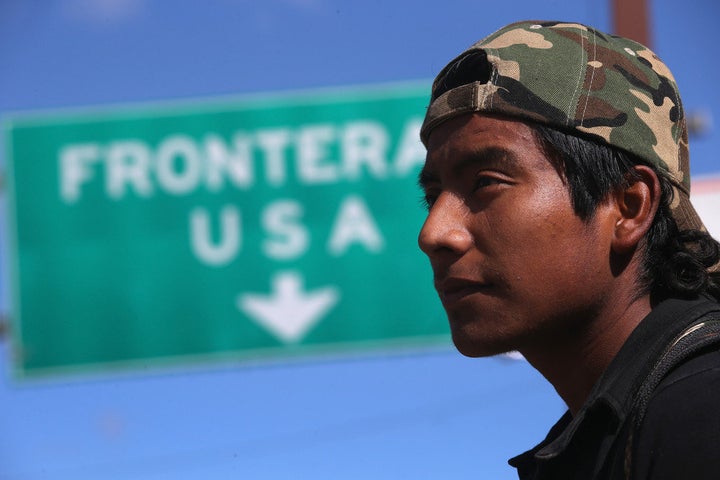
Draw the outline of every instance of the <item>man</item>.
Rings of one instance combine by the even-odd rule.
[[[720,460],[720,318],[718,269],[720,246],[706,232],[689,199],[689,167],[685,120],[677,87],[668,68],[645,46],[577,24],[553,22],[522,22],[508,26],[478,42],[443,69],[434,82],[430,105],[420,134],[428,153],[420,178],[429,210],[418,241],[432,264],[436,289],[447,313],[455,346],[466,356],[485,356],[517,350],[550,381],[570,409],[537,447],[511,460],[521,479],[640,479],[719,478]]]

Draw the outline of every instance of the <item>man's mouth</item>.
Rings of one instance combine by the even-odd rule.
[[[435,281],[435,286],[442,302],[446,306],[456,302],[470,295],[481,292],[487,291],[492,285],[479,281],[453,277]]]

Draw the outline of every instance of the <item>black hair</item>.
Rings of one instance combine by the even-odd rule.
[[[585,221],[591,219],[600,203],[614,191],[628,186],[638,178],[633,166],[641,164],[652,168],[658,177],[661,188],[660,205],[645,239],[639,282],[639,294],[650,294],[652,302],[656,302],[669,297],[691,298],[707,292],[720,300],[720,273],[709,273],[708,268],[720,262],[720,244],[706,232],[695,230],[679,230],[670,208],[673,199],[674,191],[669,179],[652,165],[625,151],[573,133],[568,133],[542,125],[528,122],[535,130],[537,139],[567,183],[575,213]],[[443,76],[436,84],[432,96],[433,100],[452,88],[477,81],[488,82],[490,69],[485,52],[479,51],[463,57],[449,67]]]
[[[705,292],[720,299],[720,274],[709,273],[708,268],[720,262],[720,244],[706,232],[697,230],[679,230],[670,208],[675,192],[669,179],[655,167],[627,152],[598,142],[541,125],[533,125],[538,140],[565,178],[575,213],[585,221],[591,219],[600,203],[612,192],[627,187],[638,178],[633,167],[640,164],[650,167],[658,177],[661,189],[660,205],[645,239],[639,282],[640,294],[650,293],[653,303],[669,297],[691,298]]]

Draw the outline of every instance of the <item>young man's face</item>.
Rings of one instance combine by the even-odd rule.
[[[469,356],[482,356],[552,344],[557,335],[565,335],[602,307],[612,274],[609,261],[613,219],[602,204],[596,216],[584,223],[574,212],[564,177],[549,161],[528,125],[522,122],[489,116],[466,114],[447,121],[436,128],[429,138],[427,160],[420,178],[429,204],[428,216],[419,236],[419,245],[431,260],[436,288],[448,316],[454,343],[461,352]]]

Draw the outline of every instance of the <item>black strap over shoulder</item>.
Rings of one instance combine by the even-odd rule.
[[[651,396],[659,384],[671,370],[707,347],[716,344],[720,344],[720,312],[714,311],[706,314],[697,322],[688,327],[676,337],[663,354],[645,379],[637,392],[633,406],[630,431],[625,449],[625,478],[629,480],[631,475],[632,457],[632,447],[634,435],[638,432],[645,416]]]

